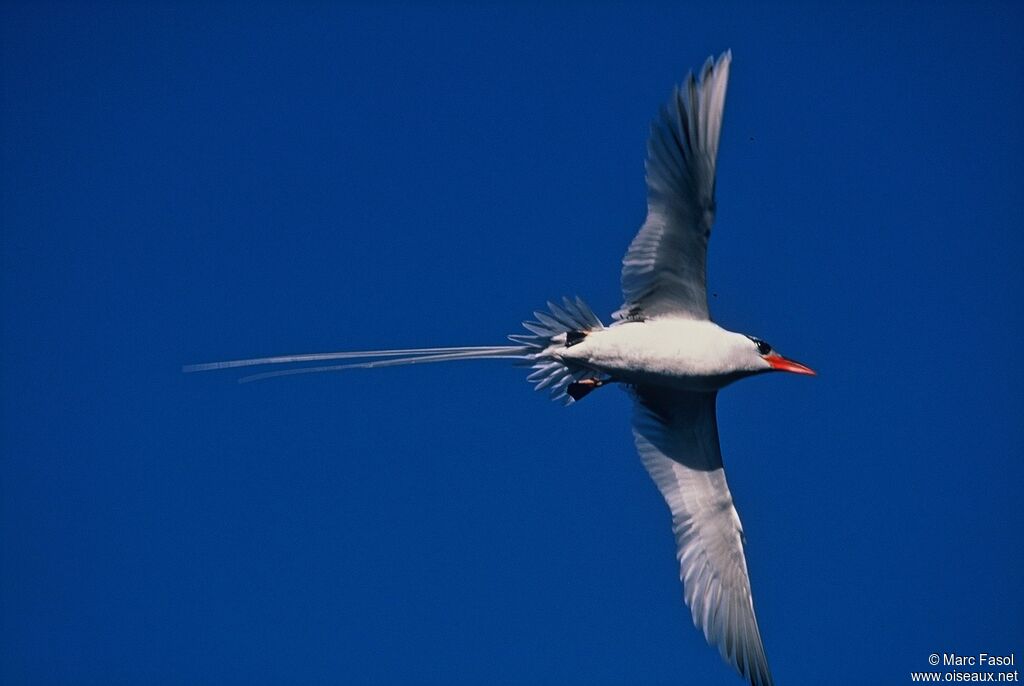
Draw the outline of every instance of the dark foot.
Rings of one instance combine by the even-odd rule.
[[[604,385],[604,381],[597,379],[585,379],[570,384],[567,389],[567,393],[574,401],[578,401],[594,390]]]

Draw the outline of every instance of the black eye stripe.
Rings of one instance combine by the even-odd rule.
[[[756,338],[750,336],[750,338],[756,345],[760,354],[765,355],[772,353],[772,347],[766,342]]]

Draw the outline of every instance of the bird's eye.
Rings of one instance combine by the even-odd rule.
[[[767,342],[754,338],[751,339],[756,345],[760,354],[762,355],[766,355],[772,352],[772,348]]]

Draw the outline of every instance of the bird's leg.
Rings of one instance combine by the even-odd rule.
[[[589,378],[570,384],[567,389],[567,393],[574,401],[578,401],[594,390],[604,385],[606,381],[595,378]]]

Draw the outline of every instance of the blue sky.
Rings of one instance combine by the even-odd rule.
[[[746,531],[755,602],[770,663],[779,684],[906,683],[934,651],[1024,655],[1024,507],[1022,192],[1024,188],[1024,14],[1018,4],[800,4],[530,5],[137,4],[19,3],[0,9],[0,303],[0,681],[6,684],[277,683],[740,684],[693,626],[681,599],[667,509],[633,451],[627,395],[608,388],[565,410],[531,391],[521,370],[500,362],[380,370],[237,385],[233,374],[181,375],[181,363],[282,353],[361,348],[499,343],[548,298],[579,293],[604,317],[619,305],[618,262],[644,215],[643,155],[648,124],[674,84],[712,53],[735,51],[719,164],[719,211],[709,262],[713,315],[722,325],[756,335],[820,371],[817,378],[765,376],[728,388],[718,405],[727,472]]]

